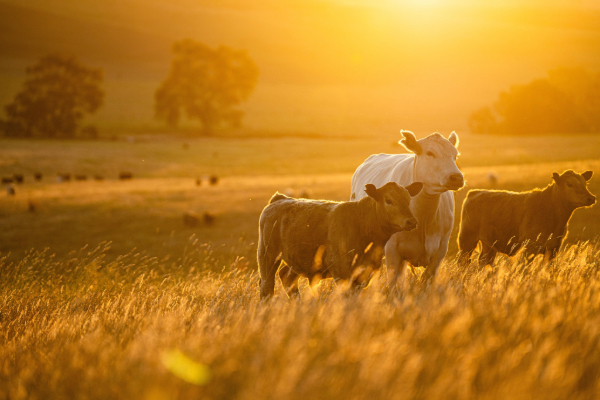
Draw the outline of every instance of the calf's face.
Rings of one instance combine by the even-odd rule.
[[[372,184],[365,185],[365,190],[367,194],[377,202],[376,208],[379,221],[385,221],[387,228],[395,232],[412,230],[416,228],[417,224],[417,220],[410,210],[410,205],[411,197],[416,196],[424,186],[421,182],[416,182],[406,187],[403,187],[394,182],[389,182],[378,189]]]
[[[592,178],[593,172],[589,171],[579,174],[571,170],[567,170],[561,175],[554,173],[553,178],[558,188],[561,197],[569,204],[576,207],[584,207],[593,205],[596,201],[596,197],[590,193],[586,186],[588,180]]]

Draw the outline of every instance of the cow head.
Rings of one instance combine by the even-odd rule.
[[[553,178],[557,186],[559,195],[564,200],[570,205],[574,207],[583,207],[593,205],[596,201],[596,197],[589,192],[587,188],[587,183],[594,173],[591,171],[587,171],[581,174],[579,174],[571,170],[566,170],[560,176],[557,172],[553,173]]]
[[[423,187],[422,182],[416,182],[406,187],[403,187],[394,182],[389,182],[377,189],[373,184],[365,184],[365,191],[369,197],[373,198],[377,203],[376,207],[378,222],[384,223],[386,229],[393,233],[401,231],[409,231],[415,229],[417,225],[417,220],[412,213],[410,209],[410,204],[411,198],[417,195]]]
[[[412,132],[402,130],[401,133],[405,138],[398,142],[416,155],[415,162],[415,181],[420,181],[424,183],[425,187],[425,191],[429,194],[437,194],[442,193],[448,190],[458,190],[464,186],[464,177],[456,165],[456,160],[459,153],[457,149],[459,141],[457,134],[453,131],[447,139],[438,133],[434,133],[418,141]]]

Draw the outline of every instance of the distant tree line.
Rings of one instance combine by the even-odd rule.
[[[237,108],[252,93],[258,78],[258,67],[245,51],[233,49],[223,46],[213,49],[201,43],[188,39],[174,43],[173,48],[174,56],[168,76],[159,86],[155,94],[155,116],[175,128],[183,116],[190,120],[198,120],[202,127],[202,134],[210,135],[223,125],[239,127],[244,113]],[[80,127],[84,117],[97,111],[103,103],[104,93],[101,87],[103,80],[103,69],[86,67],[74,57],[54,53],[43,57],[34,64],[26,69],[26,79],[21,90],[10,104],[4,107],[6,117],[0,120],[0,134],[10,137],[37,138],[55,138],[96,137],[98,132],[94,126]]]
[[[486,134],[517,134],[521,135],[555,133],[579,133],[600,132],[600,73],[592,73],[582,68],[563,68],[550,71],[547,78],[537,79],[527,84],[513,86],[507,91],[501,93],[493,106],[484,107],[472,113],[469,119],[469,125],[472,132]]]

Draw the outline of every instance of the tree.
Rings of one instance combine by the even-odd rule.
[[[563,68],[550,71],[548,78],[535,80],[527,84],[513,86],[507,91],[501,93],[493,108],[485,107],[472,113],[469,119],[469,125],[473,133],[537,134],[550,133],[571,133],[600,132],[600,74],[592,74],[581,68]]]
[[[211,135],[217,127],[225,123],[235,126],[240,126],[243,112],[235,107],[247,99],[255,87],[258,76],[258,68],[244,50],[236,50],[223,46],[214,49],[190,39],[186,39],[173,44],[174,56],[168,76],[155,92],[155,113],[157,118],[165,120],[170,126],[177,126],[183,113],[187,118],[201,121],[204,135]]]
[[[469,122],[469,126],[472,132],[475,133],[488,134],[497,132],[497,122],[495,117],[490,107],[484,107],[472,113]]]
[[[518,85],[511,87],[509,91],[501,93],[495,107],[496,111],[503,117],[498,129],[502,132],[520,134],[565,133],[571,133],[586,132],[587,128],[583,119],[569,96],[545,79],[538,79],[526,85]]]
[[[86,113],[92,113],[99,109],[103,102],[104,94],[100,87],[103,79],[103,73],[102,69],[89,68],[81,64],[76,58],[55,53],[44,56],[35,64],[26,69],[27,78],[21,91],[15,97],[12,103],[5,106],[6,120],[0,120],[0,129],[6,136],[19,137],[31,137],[72,138],[77,134],[80,123]],[[89,133],[96,133],[95,128],[87,126],[82,131]]]

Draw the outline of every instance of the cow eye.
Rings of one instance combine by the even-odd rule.
[[[426,154],[428,155],[426,156],[435,157],[435,155],[431,152],[429,150]]]

